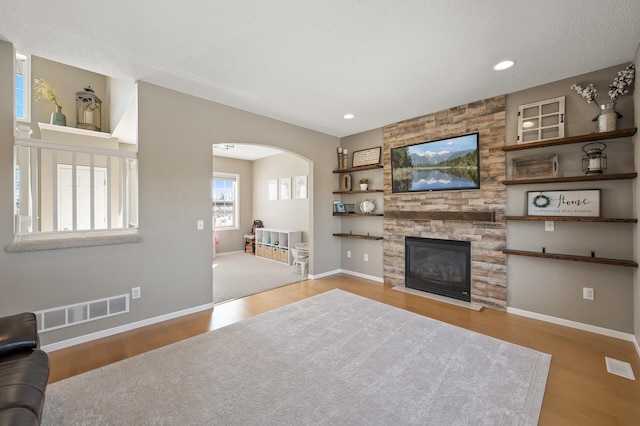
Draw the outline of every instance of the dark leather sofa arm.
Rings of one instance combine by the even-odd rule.
[[[37,348],[39,347],[39,340],[37,332],[37,326],[36,317],[34,313],[27,312],[0,318],[0,356],[19,351]]]

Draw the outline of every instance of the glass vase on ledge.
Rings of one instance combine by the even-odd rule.
[[[61,111],[61,106],[56,106],[56,111],[51,114],[50,124],[54,125],[65,126],[66,126],[66,117]]]

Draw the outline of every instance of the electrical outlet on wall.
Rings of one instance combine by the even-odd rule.
[[[594,300],[595,293],[594,288],[583,287],[583,299],[590,300]]]
[[[139,287],[135,287],[134,289],[133,287],[131,291],[132,295],[132,299],[137,299],[141,297],[141,288]]]
[[[364,254],[364,260],[365,262],[369,260],[368,254]]]
[[[352,255],[350,250],[345,254],[347,254],[347,258],[351,258],[351,254]]]
[[[554,232],[555,228],[554,221],[545,221],[545,231],[552,232]]]

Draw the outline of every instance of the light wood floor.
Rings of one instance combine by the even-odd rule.
[[[213,311],[209,310],[50,353],[51,367],[50,383],[196,335],[200,334],[329,290],[337,288],[410,311],[553,355],[540,417],[539,425],[640,425],[640,361],[632,343],[489,309],[478,312],[394,290],[387,286],[347,275],[336,275],[328,278],[304,281],[216,306]],[[637,380],[633,381],[606,372],[605,356],[631,363]]]

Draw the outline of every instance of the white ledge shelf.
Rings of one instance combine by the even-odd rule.
[[[45,123],[37,122],[40,130],[50,131],[62,133],[73,134],[88,137],[100,138],[105,139],[111,139],[112,137],[111,133],[100,132],[82,129],[71,127],[55,125]]]
[[[10,253],[19,253],[48,250],[86,247],[121,244],[138,243],[142,241],[142,237],[136,233],[134,234],[110,235],[90,236],[86,236],[34,239],[28,239],[11,243],[5,246],[5,252]]]

